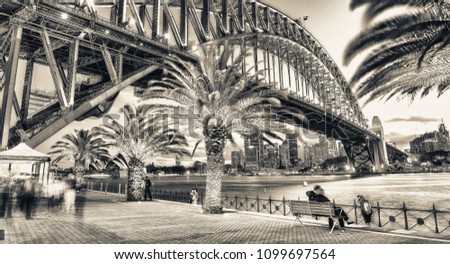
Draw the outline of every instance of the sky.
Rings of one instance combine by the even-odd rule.
[[[357,35],[362,28],[362,20],[363,8],[351,12],[348,7],[350,0],[262,0],[260,1],[277,9],[294,19],[308,16],[309,18],[305,23],[306,29],[317,39],[338,65],[346,78],[350,79],[358,64],[358,60],[347,66],[342,64],[343,53],[348,42]],[[409,148],[409,141],[415,137],[428,131],[436,130],[442,117],[446,124],[450,125],[450,116],[444,111],[450,99],[450,92],[440,98],[436,98],[436,94],[432,94],[423,99],[412,102],[408,99],[399,101],[395,99],[387,102],[381,101],[375,101],[364,106],[362,111],[371,122],[373,116],[379,116],[383,124],[386,138],[390,141],[394,142],[402,149]],[[100,120],[89,119],[81,122],[74,122],[42,144],[37,149],[44,152],[48,152],[51,145],[63,135],[76,129],[93,127],[101,122]],[[119,95],[112,109],[116,111],[125,103],[136,102],[131,89],[127,89]],[[33,82],[44,84],[51,82],[51,78],[34,77]],[[204,157],[204,148],[200,147],[197,157]],[[233,148],[228,147],[227,153]],[[225,156],[228,160],[229,153]]]

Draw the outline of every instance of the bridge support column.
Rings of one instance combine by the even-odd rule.
[[[21,44],[23,29],[22,25],[14,25],[13,32],[11,39],[10,49],[9,54],[9,61],[8,61],[5,73],[5,85],[3,90],[1,103],[0,124],[0,141],[1,143],[0,148],[5,149],[8,145],[9,133],[10,125],[13,103],[14,92],[16,81],[18,66]]]
[[[23,91],[22,99],[21,112],[21,119],[24,120],[28,117],[29,102],[30,98],[32,81],[33,76],[34,60],[33,56],[31,56],[27,63],[26,67],[24,84]]]
[[[350,139],[342,140],[343,145],[349,159],[353,164],[357,174],[371,173],[373,171],[374,163],[374,158],[369,145],[370,141],[363,138],[357,139]]]
[[[375,140],[371,141],[371,148],[373,153],[374,159],[374,167],[376,172],[383,172],[389,164],[389,161],[386,148],[386,144],[385,144],[384,140]]]
[[[68,102],[67,97],[65,93],[63,76],[61,74],[60,68],[58,68],[58,64],[54,55],[52,46],[48,31],[44,28],[41,33],[42,42],[51,73],[61,106],[61,110],[65,111],[68,107]]]
[[[79,45],[79,41],[77,38],[72,44],[70,48],[69,66],[68,79],[68,87],[67,91],[69,96],[68,99],[70,108],[73,108],[74,104],[75,96],[76,85],[77,77],[76,79],[78,66]]]
[[[108,90],[89,100],[83,103],[76,108],[71,111],[66,113],[57,120],[33,136],[30,140],[26,142],[30,147],[34,148],[43,142],[69,124],[74,121],[78,118],[99,105],[103,103],[112,97],[125,88],[158,69],[158,66],[148,66],[141,71],[122,81],[121,83],[115,84]]]

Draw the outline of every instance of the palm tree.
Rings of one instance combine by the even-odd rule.
[[[259,136],[261,140],[279,139],[276,134],[270,131],[271,127],[267,125],[272,121],[277,122],[277,115],[269,110],[280,110],[281,106],[280,100],[285,98],[280,92],[274,89],[274,84],[267,84],[261,70],[255,73],[254,69],[243,70],[243,64],[249,53],[241,52],[236,58],[233,46],[225,44],[223,47],[210,45],[198,47],[199,63],[195,64],[178,60],[177,63],[166,62],[166,67],[170,69],[161,80],[154,80],[149,82],[149,87],[144,93],[144,98],[156,99],[152,106],[161,111],[177,111],[188,113],[194,127],[201,135],[195,147],[194,152],[200,142],[204,141],[207,159],[207,168],[206,191],[203,209],[205,213],[222,213],[221,192],[224,163],[224,151],[227,141],[234,143],[233,132],[246,136]]]
[[[388,0],[373,2],[366,0],[352,0],[350,7],[353,9],[368,4],[365,16],[368,26],[348,45],[344,58],[347,64],[356,56],[369,51],[369,55],[361,62],[360,66],[350,81],[351,85],[357,86],[357,96],[362,97],[368,95],[367,101],[385,97],[389,99],[397,95],[409,97],[413,99],[419,94],[423,96],[428,95],[435,88],[440,96],[450,87],[450,79],[447,67],[449,61],[450,47],[450,5],[442,0],[435,1],[425,0]],[[385,19],[380,22],[373,23],[374,18],[386,10],[405,5],[409,7],[401,14]]]
[[[88,170],[90,165],[95,164],[95,161],[103,157],[108,157],[108,145],[100,138],[96,136],[96,134],[88,130],[75,130],[75,133],[67,134],[63,136],[62,140],[58,141],[53,145],[51,147],[52,150],[49,154],[57,156],[52,163],[57,163],[64,159],[74,161],[74,165],[73,170],[75,174],[75,180],[79,185],[84,173]]]
[[[94,128],[95,133],[104,140],[111,144],[110,153],[118,152],[112,161],[121,167],[126,166],[128,169],[128,178],[127,201],[140,201],[143,195],[143,183],[145,174],[144,167],[145,162],[162,155],[174,154],[183,155],[190,155],[184,147],[188,145],[185,137],[176,130],[170,128],[164,124],[161,115],[149,112],[150,107],[146,105],[141,105],[136,107],[129,105],[123,107],[124,117],[124,125],[110,115],[106,117],[108,121],[103,126]]]

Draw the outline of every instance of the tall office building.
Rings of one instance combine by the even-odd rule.
[[[270,169],[275,169],[279,168],[279,151],[278,146],[265,145],[263,158],[262,161],[262,167]]]
[[[289,153],[289,164],[291,168],[295,168],[299,166],[298,146],[297,135],[295,134],[287,134],[286,136],[286,140],[288,145]]]
[[[328,139],[324,136],[320,136],[318,144],[309,145],[305,145],[304,151],[305,161],[309,164],[314,164],[318,165],[322,163],[326,160],[331,158],[335,158],[341,156],[347,156],[344,149],[342,143],[337,141],[333,139]]]
[[[244,141],[245,153],[245,169],[249,171],[259,171],[261,166],[261,159],[262,155],[261,154],[263,151],[263,146],[260,138],[258,137],[246,137]]]
[[[286,140],[280,145],[279,150],[279,156],[280,168],[289,168],[290,166],[289,149],[289,145],[287,140]]]
[[[244,157],[243,152],[240,148],[239,150],[232,151],[231,156],[231,165],[233,170],[237,171],[243,168],[244,161]]]

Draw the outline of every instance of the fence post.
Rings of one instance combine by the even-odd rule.
[[[257,212],[260,212],[259,208],[260,208],[259,200],[259,196],[257,195],[256,199],[257,203]]]
[[[105,187],[104,193],[106,194],[108,189],[108,182],[107,184],[106,182]]]
[[[434,202],[433,205],[433,214],[435,222],[435,233],[439,233],[439,230],[437,218],[437,212]]]
[[[381,212],[379,203],[377,200],[377,207],[378,221],[378,226],[381,227],[381,217],[380,212]]]
[[[285,196],[283,196],[283,215],[286,216],[286,203]]]
[[[235,197],[235,208],[237,211],[238,207],[238,203],[237,205],[238,201],[238,198],[236,194]]]
[[[100,187],[100,192],[102,192],[103,188],[103,182],[101,182]]]
[[[409,230],[408,220],[407,213],[407,209],[404,201],[403,203],[403,207],[402,209],[404,213],[405,223],[405,230]]]
[[[248,197],[246,194],[245,199],[245,208],[247,212],[248,210]]]
[[[272,214],[272,200],[270,195],[269,198],[269,214]]]
[[[354,209],[355,221],[356,224],[358,224],[358,220],[357,207],[356,201],[354,198],[354,206],[353,204]]]
[[[125,188],[124,193],[126,197],[128,194],[128,183],[125,184]]]
[[[119,183],[119,194],[123,194],[121,192],[122,187],[121,189],[121,185],[123,184]]]

